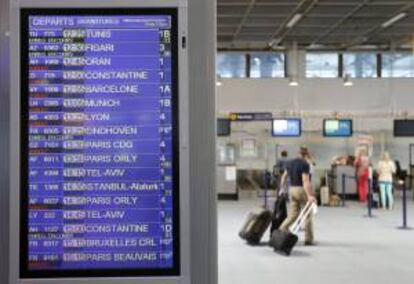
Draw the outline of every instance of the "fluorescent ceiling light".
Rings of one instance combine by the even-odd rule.
[[[268,43],[269,47],[270,47],[272,48],[277,47],[278,43],[279,44],[281,40],[280,38],[276,38],[272,40]]]
[[[350,78],[349,74],[346,74],[344,78],[344,85],[345,87],[349,87],[353,86],[353,83],[350,79]]]
[[[294,15],[289,21],[286,25],[287,28],[291,28],[296,25],[297,22],[302,18],[303,14],[298,13]]]
[[[216,86],[218,86],[218,87],[223,85],[222,79],[221,76],[218,75],[216,78]]]
[[[396,22],[402,19],[407,16],[407,13],[405,12],[403,12],[397,15],[385,22],[381,25],[384,28],[386,28],[390,26]]]
[[[300,85],[299,84],[297,80],[293,78],[290,78],[289,81],[289,86],[295,87]]]
[[[310,49],[321,49],[325,47],[326,47],[326,46],[322,44],[317,44],[313,43],[307,47]]]

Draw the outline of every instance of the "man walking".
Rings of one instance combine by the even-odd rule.
[[[303,146],[300,149],[298,157],[290,161],[282,177],[282,185],[286,180],[289,175],[290,181],[289,193],[290,205],[288,216],[280,227],[280,230],[288,231],[290,226],[295,222],[299,215],[301,210],[307,202],[316,202],[310,180],[310,166],[306,159],[309,154],[307,147]],[[309,214],[305,222],[305,245],[314,245],[314,237],[312,219],[312,214]]]

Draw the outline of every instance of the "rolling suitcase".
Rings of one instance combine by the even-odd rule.
[[[249,213],[245,222],[242,227],[242,228],[239,232],[239,237],[247,241],[247,243],[252,245],[256,245],[260,244],[261,239],[269,226],[272,220],[272,212],[267,209],[267,198],[268,180],[265,176],[266,181],[265,181],[264,208],[253,212]]]
[[[272,218],[272,214],[269,210],[263,209],[256,212],[250,212],[245,223],[239,233],[239,236],[250,244],[255,245],[259,244],[265,232],[269,226],[271,222]]]
[[[279,251],[284,252],[288,257],[292,250],[298,241],[298,237],[297,234],[300,230],[301,226],[309,214],[316,210],[316,204],[308,202],[301,212],[299,216],[289,229],[289,231],[287,232],[279,230],[275,230],[272,234],[270,244],[274,249],[275,251]]]
[[[320,193],[321,205],[325,206],[329,206],[330,200],[330,196],[329,187],[325,186],[322,186],[320,190]]]
[[[330,200],[331,196],[330,197],[329,183],[328,185],[329,176],[327,172],[325,175],[325,183],[323,184],[322,185],[320,189],[320,204],[323,206],[330,206]]]
[[[281,194],[275,201],[272,215],[272,219],[270,232],[270,236],[275,230],[279,229],[280,226],[287,217],[287,208],[286,204],[287,200],[286,194]]]

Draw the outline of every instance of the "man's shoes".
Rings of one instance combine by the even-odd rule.
[[[316,243],[311,241],[305,241],[304,244],[306,246],[316,246]]]

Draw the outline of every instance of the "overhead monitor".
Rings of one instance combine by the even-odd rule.
[[[301,136],[301,120],[299,119],[293,118],[290,118],[286,119],[273,119],[272,124],[272,136],[275,137],[297,137]]]
[[[74,9],[21,9],[21,134],[20,215],[20,278],[155,276],[180,276],[179,151],[177,9]]]
[[[326,137],[349,137],[353,135],[353,129],[352,120],[348,119],[325,119],[323,123],[323,135]]]
[[[217,120],[217,136],[230,136],[231,132],[231,123],[230,119],[220,118],[218,119]]]
[[[414,137],[414,120],[394,120],[394,136],[397,137]]]

